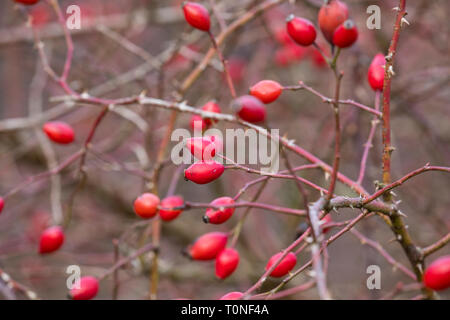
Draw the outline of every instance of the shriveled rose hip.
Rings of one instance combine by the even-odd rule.
[[[450,255],[444,256],[439,258],[430,264],[428,268],[426,268],[423,279],[425,286],[430,289],[438,291],[443,290],[450,288]]]
[[[367,74],[368,81],[373,90],[378,91],[376,90],[382,91],[383,89],[385,71],[384,67],[386,62],[385,59],[384,55],[380,53],[378,53],[374,58],[372,61],[370,66],[368,70],[368,76]]]
[[[235,249],[231,248],[226,248],[218,254],[216,258],[215,269],[216,276],[220,279],[225,279],[235,271],[239,263],[240,258],[238,253]]]
[[[185,18],[188,23],[193,27],[203,31],[209,31],[210,27],[210,18],[208,10],[202,5],[198,3],[190,2],[183,2],[182,6]]]
[[[297,44],[304,46],[308,46],[314,43],[317,35],[316,30],[312,22],[304,18],[296,17],[292,14],[287,17],[286,22],[286,27],[288,33]]]
[[[182,210],[180,209],[174,209],[172,208],[180,207],[184,205],[184,201],[182,197],[178,196],[170,196],[168,197],[167,197],[161,201],[160,206],[159,214],[162,220],[166,221],[170,221],[175,219],[181,214]]]
[[[258,99],[250,95],[244,95],[234,100],[231,105],[237,114],[242,120],[247,121],[253,123],[261,122],[265,120],[266,114],[266,110],[264,104]]]
[[[219,232],[211,232],[201,236],[195,241],[193,245],[188,248],[187,252],[190,257],[194,260],[210,260],[215,259],[218,254],[225,248],[229,236],[225,233]]]
[[[145,219],[151,218],[155,216],[158,211],[158,205],[160,204],[160,200],[159,197],[154,194],[150,193],[144,193],[135,200],[134,205],[134,209],[136,214]]]
[[[195,158],[203,160],[210,160],[214,157],[216,153],[216,149],[215,145],[210,138],[206,137],[192,137],[194,138],[189,138],[185,140],[186,147],[191,153]]]
[[[45,254],[53,252],[59,249],[62,245],[64,241],[65,236],[63,230],[60,226],[52,226],[43,231],[40,237],[39,254]]]
[[[347,20],[349,15],[347,5],[339,0],[329,0],[320,8],[318,16],[318,20],[319,26],[325,38],[331,43],[335,29],[340,25],[346,20]]]
[[[228,208],[218,209],[208,208],[203,219],[204,223],[219,224],[223,223],[226,221],[233,215],[235,208],[232,207]],[[211,206],[212,205],[219,207],[223,205],[231,205],[235,203],[233,199],[229,197],[222,197],[218,198],[211,202]]]
[[[48,122],[43,126],[43,130],[46,134],[50,140],[60,144],[69,144],[73,142],[75,136],[73,128],[68,124],[64,122],[58,121],[54,121],[52,122]]]
[[[238,300],[243,297],[243,293],[241,292],[230,292],[221,297],[219,300]]]
[[[213,160],[202,160],[195,163],[185,170],[185,177],[186,179],[198,184],[206,184],[211,182],[217,179],[221,176],[224,171],[224,166],[221,164]]]
[[[94,277],[90,276],[86,276],[81,278],[79,284],[79,288],[74,288],[70,290],[70,298],[74,300],[88,300],[92,299],[97,295],[99,288],[99,281]]]
[[[250,94],[255,97],[259,99],[264,103],[266,104],[270,103],[274,101],[279,97],[282,92],[282,87],[278,82],[270,80],[262,80],[250,88]]]
[[[270,276],[275,277],[281,277],[285,275],[295,267],[297,260],[297,259],[294,253],[290,252],[283,259],[274,269],[270,274]],[[269,260],[267,265],[266,266],[266,271],[270,269],[272,266],[283,254],[284,253],[280,252],[272,256]]]
[[[340,48],[346,48],[354,44],[356,41],[358,37],[358,31],[355,24],[352,20],[346,20],[344,23],[339,26],[338,27],[335,31],[333,35],[333,44]]]

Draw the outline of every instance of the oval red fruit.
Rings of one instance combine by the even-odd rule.
[[[238,253],[235,249],[231,248],[226,248],[217,255],[216,259],[215,270],[216,276],[220,279],[225,279],[235,271],[239,263],[240,258]]]
[[[285,275],[293,269],[296,264],[297,260],[297,259],[294,253],[290,252],[283,259],[274,269],[270,274],[270,276],[275,277],[281,277]],[[272,266],[283,254],[284,253],[280,252],[272,256],[269,260],[266,266],[265,271],[269,270]]]
[[[210,260],[215,259],[218,254],[225,248],[229,236],[225,233],[219,232],[211,232],[201,236],[195,241],[193,245],[188,248],[188,253],[191,258],[195,260]]]
[[[97,295],[99,288],[99,281],[94,277],[90,276],[86,276],[81,278],[79,284],[79,288],[75,288],[71,289],[70,294],[71,299],[76,300],[89,300],[93,298]]]
[[[182,197],[178,196],[170,196],[168,197],[167,197],[161,201],[160,206],[159,214],[162,220],[166,221],[170,221],[175,219],[181,214],[182,210],[180,209],[172,209],[177,207],[181,207],[184,205],[184,201]]]
[[[191,128],[195,131],[203,132],[204,130],[208,129],[209,126],[205,120],[199,115],[194,115],[191,117],[190,124]]]
[[[230,292],[221,297],[219,300],[238,300],[243,297],[244,294],[241,292]]]
[[[221,113],[221,109],[219,105],[214,101],[208,101],[202,108],[202,110],[205,111],[215,113]],[[208,127],[212,125],[214,123],[218,121],[216,120],[210,119],[208,118],[203,119]]]
[[[184,2],[182,5],[183,10],[186,21],[193,27],[203,31],[209,31],[210,27],[210,18],[208,10],[202,5],[197,3],[191,2]]]
[[[316,38],[316,30],[312,22],[304,18],[296,17],[291,13],[286,20],[286,27],[288,33],[297,44],[304,46],[308,46],[314,43]]]
[[[354,44],[356,41],[358,37],[358,31],[355,24],[352,20],[346,20],[344,23],[339,26],[338,27],[335,31],[333,35],[333,44],[340,48],[346,48]]]
[[[39,2],[39,0],[14,0],[16,3],[20,3],[26,5],[33,5]]]
[[[134,205],[134,209],[136,214],[145,219],[151,218],[156,215],[160,201],[159,197],[154,194],[150,193],[144,193],[135,200]]]
[[[206,160],[210,160],[215,157],[216,151],[216,146],[210,138],[206,137],[195,137],[186,139],[185,144],[186,142],[186,147],[197,159]]]
[[[348,19],[348,9],[346,4],[338,0],[329,0],[323,5],[319,11],[318,20],[319,26],[325,38],[331,43],[335,29],[346,20]]]
[[[244,95],[234,100],[231,105],[237,114],[242,120],[247,121],[253,123],[261,122],[265,120],[266,114],[266,110],[264,104],[258,99],[250,95]]]
[[[386,62],[383,54],[379,53],[374,57],[368,70],[368,81],[373,90],[378,90],[382,91],[383,89],[385,71],[384,67]]]
[[[64,122],[58,121],[48,122],[43,126],[43,130],[46,134],[50,140],[60,144],[69,144],[73,142],[75,136],[73,128],[68,124]]]
[[[282,87],[278,82],[270,80],[262,80],[250,88],[250,94],[255,97],[256,97],[266,104],[270,103],[274,101],[279,97],[282,92]]]
[[[231,207],[227,208],[219,209],[208,208],[203,219],[204,223],[219,224],[223,223],[226,221],[233,215],[235,208]],[[223,205],[231,205],[235,203],[233,199],[229,197],[220,197],[211,202],[211,205],[217,206],[219,207]]]
[[[429,266],[425,271],[423,280],[426,287],[434,290],[438,291],[446,289],[450,287],[450,255],[439,258],[429,265]]]
[[[43,231],[40,237],[39,253],[44,254],[53,252],[59,249],[62,245],[64,241],[65,236],[63,230],[60,226],[52,226]]]
[[[223,165],[213,160],[202,160],[195,163],[185,170],[185,177],[186,179],[198,184],[206,184],[213,181],[217,179],[221,176],[225,169]]]

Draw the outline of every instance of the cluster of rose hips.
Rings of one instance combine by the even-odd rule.
[[[235,271],[239,263],[239,253],[233,247],[226,248],[229,234],[221,232],[210,232],[199,237],[185,252],[194,260],[215,260],[215,274],[220,279],[225,279]],[[199,160],[185,170],[185,178],[198,184],[206,184],[219,178],[225,170],[223,165],[215,161],[214,157],[223,147],[216,136],[191,138],[186,141],[186,148]],[[340,48],[350,47],[357,39],[358,32],[353,21],[348,19],[348,7],[339,0],[326,1],[319,12],[318,21],[321,32],[329,43]],[[245,121],[256,123],[265,121],[266,115],[265,105],[275,101],[283,91],[283,87],[277,82],[270,80],[262,80],[250,88],[250,95],[241,96],[232,101],[232,106],[238,117]],[[169,196],[161,200],[156,194],[144,193],[134,201],[134,212],[143,219],[153,218],[158,214],[163,221],[173,221],[183,212],[184,200],[181,196]],[[450,287],[450,256],[444,256],[434,262],[424,271],[424,286],[434,290],[442,290]],[[297,44],[304,46],[316,45],[316,30],[312,22],[306,19],[289,15],[286,21],[286,31]],[[235,210],[233,197],[221,197],[212,201],[203,218],[204,223],[222,224],[231,218]],[[198,3],[184,2],[183,9],[186,20],[191,26],[203,31],[210,32],[210,18],[208,10]],[[51,141],[61,144],[71,144],[75,138],[74,130],[69,124],[59,121],[45,123],[43,130]],[[44,230],[40,236],[39,253],[46,254],[56,251],[63,245],[65,236],[61,226],[53,226]],[[383,91],[385,56],[380,53],[375,56],[368,70],[368,82],[374,91]],[[86,300],[95,297],[99,288],[99,281],[95,277],[85,276],[80,279],[79,287],[70,291],[71,298],[77,300]],[[295,267],[297,260],[295,253],[289,252],[269,275],[273,277],[283,277]],[[199,128],[204,131],[214,124],[215,120],[195,115],[191,119],[191,125],[193,129]],[[201,108],[204,112],[221,113],[221,107],[214,101],[210,101]],[[240,292],[230,292],[219,299],[225,300],[240,299],[244,294]],[[282,251],[272,256],[265,267],[267,272],[282,255]],[[15,0],[16,2],[27,5],[34,5],[40,0]],[[330,215],[326,215],[321,222],[326,225],[332,222]],[[0,197],[0,214],[4,206],[4,199]],[[322,231],[326,233],[330,227],[324,227]]]

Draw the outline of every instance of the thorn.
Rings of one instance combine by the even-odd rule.
[[[411,24],[407,21],[407,19],[403,17],[402,18],[400,24],[400,25],[402,28],[404,24],[409,25]]]

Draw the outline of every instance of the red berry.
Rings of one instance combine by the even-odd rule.
[[[308,46],[314,43],[316,38],[316,30],[312,22],[304,18],[296,17],[292,14],[286,19],[287,25],[286,23],[287,32],[297,44],[304,46]]]
[[[266,110],[264,104],[258,99],[250,95],[245,95],[235,99],[232,103],[232,107],[241,119],[248,122],[255,123],[264,121],[266,116]]]
[[[213,144],[214,142],[216,152],[221,153],[223,152],[223,138],[222,140],[221,136],[215,135],[208,135],[204,137],[210,140]]]
[[[203,221],[206,223],[219,224],[223,223],[229,219],[233,215],[235,208],[231,207],[227,208],[219,209],[218,210],[211,208],[207,209],[204,218],[203,216]],[[222,197],[218,198],[211,202],[211,206],[212,205],[220,207],[222,205],[231,205],[235,203],[233,199],[229,197]]]
[[[199,29],[203,31],[209,31],[210,27],[210,18],[208,10],[202,5],[197,3],[191,2],[184,2],[182,5],[183,10],[186,21],[193,27]]]
[[[205,131],[209,126],[205,120],[199,115],[194,115],[191,117],[190,124],[191,128],[195,131],[195,130],[200,131]]]
[[[203,106],[202,109],[204,111],[215,113],[221,113],[221,110],[219,105],[214,101],[210,101]],[[216,121],[218,120],[208,119],[210,118],[205,118],[204,120],[208,127],[212,125],[212,123],[218,122]]]
[[[221,176],[224,171],[224,166],[221,164],[213,160],[202,160],[195,163],[185,170],[185,178],[198,184],[206,184],[215,180]]]
[[[373,90],[378,90],[382,91],[383,89],[385,71],[384,68],[386,62],[383,54],[379,53],[374,57],[368,70],[368,81]]]
[[[4,200],[1,196],[0,198],[0,213],[1,213],[4,207]]]
[[[74,140],[74,131],[72,127],[67,123],[58,121],[48,122],[43,126],[43,130],[46,134],[50,140],[60,144],[71,144]]]
[[[26,5],[33,5],[39,2],[39,0],[14,0],[15,2],[20,3]]]
[[[278,82],[270,80],[262,80],[250,88],[250,94],[255,97],[256,97],[266,104],[270,103],[274,101],[279,97],[282,92],[282,87]]]
[[[243,297],[244,294],[241,292],[230,292],[221,297],[219,300],[238,300]]]
[[[186,147],[197,159],[206,160],[211,160],[215,156],[216,152],[216,147],[209,137],[194,137],[186,139]]]
[[[135,200],[134,205],[134,209],[136,214],[145,219],[151,218],[156,215],[160,201],[159,197],[154,194],[150,193],[144,193]]]
[[[227,248],[220,252],[216,258],[216,262],[215,267],[216,276],[220,279],[225,279],[234,272],[238,265],[240,260],[239,253],[235,249],[231,248]]]
[[[328,0],[321,8],[318,15],[318,20],[319,26],[325,38],[331,43],[335,29],[340,25],[346,20],[348,19],[348,9],[346,4],[338,0]]]
[[[93,298],[97,295],[99,288],[99,281],[94,277],[90,276],[86,276],[81,278],[79,284],[79,288],[74,288],[70,290],[70,295],[71,299],[76,300],[89,300]]]
[[[335,33],[334,31],[332,42],[333,40],[333,44],[340,48],[346,48],[354,44],[358,37],[358,31],[355,24],[352,20],[347,20],[337,28],[336,27]]]
[[[229,236],[225,233],[219,232],[211,232],[201,236],[197,239],[193,245],[188,248],[188,253],[191,258],[195,260],[210,260],[215,259],[218,254],[225,248]]]
[[[270,276],[275,277],[281,277],[285,275],[293,269],[296,264],[297,260],[297,259],[294,253],[290,252],[283,259],[274,269],[270,274]],[[266,266],[266,271],[270,269],[271,267],[283,254],[284,253],[280,252],[272,256],[268,262]]]
[[[327,224],[332,223],[333,221],[330,214],[327,214],[326,216],[321,219],[322,225],[321,223],[322,228],[322,232],[325,233],[326,233],[332,228],[330,227],[324,227],[326,228],[322,227]]]
[[[64,234],[63,229],[59,226],[52,226],[43,231],[43,232],[40,237],[40,241],[39,252],[40,254],[44,254],[53,252],[59,249],[62,245],[64,241]]]
[[[432,263],[425,271],[423,280],[426,287],[437,291],[446,289],[450,287],[450,255],[439,258]]]
[[[174,210],[173,208],[180,207],[184,205],[184,201],[182,197],[178,196],[170,196],[168,197],[167,197],[161,201],[160,206],[159,214],[162,220],[166,221],[170,221],[175,219],[181,214],[182,210],[178,209]]]

